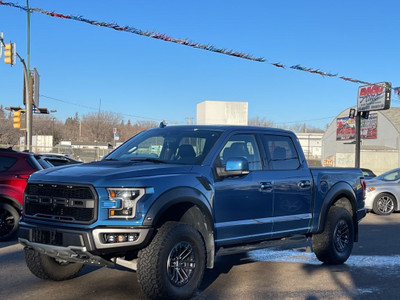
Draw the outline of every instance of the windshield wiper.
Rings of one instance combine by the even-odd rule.
[[[104,159],[104,161],[118,161],[118,159],[112,158],[108,158]]]
[[[156,158],[144,157],[134,157],[129,160],[134,161],[139,161],[137,162],[145,161],[157,163],[167,163],[167,162]]]

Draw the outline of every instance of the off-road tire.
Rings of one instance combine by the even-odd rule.
[[[0,203],[0,241],[7,241],[16,238],[18,232],[19,220],[20,217],[18,212],[12,205],[5,203]]]
[[[187,299],[191,297],[198,288],[202,280],[204,272],[206,259],[204,242],[199,232],[191,226],[187,224],[175,222],[166,222],[158,231],[150,244],[138,253],[138,260],[137,271],[138,281],[142,289],[147,296],[152,299]],[[174,277],[174,275],[182,275],[186,280],[179,277]]]
[[[351,214],[345,208],[333,206],[329,210],[324,230],[322,233],[313,235],[312,240],[313,251],[319,260],[325,263],[335,265],[344,263],[350,255],[354,244],[354,226]]]
[[[373,206],[373,211],[375,214],[382,215],[388,215],[392,213],[394,211],[395,207],[395,198],[391,195],[387,193],[381,193],[374,199]]]
[[[71,279],[75,277],[80,271],[83,267],[83,264],[77,263],[68,262],[56,259],[46,255],[40,253],[34,249],[25,247],[25,259],[28,267],[31,272],[40,279],[56,281],[61,281]]]

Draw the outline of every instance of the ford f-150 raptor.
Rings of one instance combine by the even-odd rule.
[[[19,233],[19,240],[24,246],[26,262],[32,273],[40,278],[50,280],[66,280],[76,276],[84,264],[110,267],[119,265],[135,270],[141,287],[149,298],[183,299],[191,297],[201,283],[205,268],[213,268],[216,256],[271,245],[300,236],[311,238],[313,250],[319,260],[329,264],[342,264],[347,260],[358,237],[358,223],[365,215],[364,201],[365,183],[361,170],[354,168],[309,168],[296,136],[290,131],[262,127],[232,126],[162,126],[139,133],[98,162],[47,169],[31,175],[24,196],[24,211]]]

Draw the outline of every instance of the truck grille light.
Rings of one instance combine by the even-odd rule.
[[[134,241],[138,240],[139,234],[135,233],[128,233],[130,234],[124,233],[105,233],[103,236],[105,243],[109,244],[112,243],[135,242]]]

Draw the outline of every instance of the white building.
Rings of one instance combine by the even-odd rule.
[[[33,136],[32,137],[32,151],[37,153],[49,151],[49,149],[51,150],[53,146],[53,136],[51,135],[46,135],[48,136],[42,135],[35,135]]]
[[[214,124],[225,125],[248,125],[248,102],[241,102],[219,101],[204,101],[197,104],[197,116],[196,120],[198,125],[210,125]]]
[[[320,160],[321,159],[322,149],[322,139],[324,135],[324,133],[296,133],[296,135],[302,147],[305,156],[307,160],[316,159]]]

